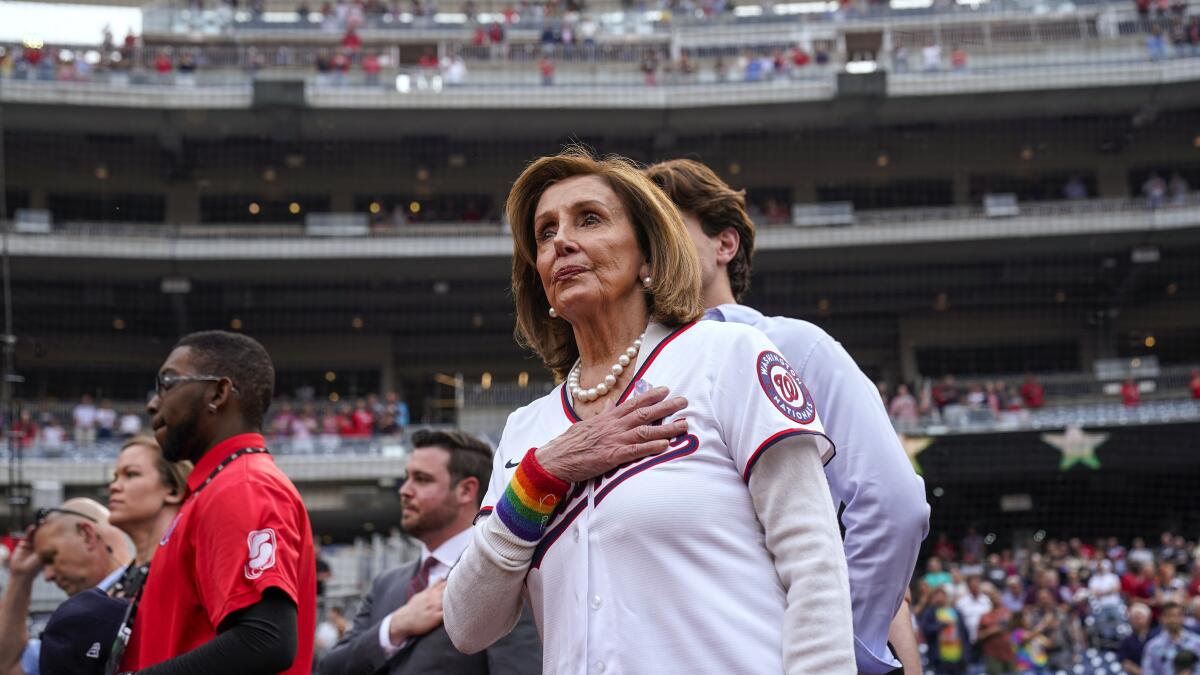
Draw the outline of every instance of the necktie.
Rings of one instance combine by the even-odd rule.
[[[428,587],[430,574],[433,568],[438,562],[431,554],[422,564],[410,582],[409,589],[409,598],[420,592]]]

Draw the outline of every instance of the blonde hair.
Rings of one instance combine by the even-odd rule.
[[[594,175],[603,178],[618,196],[633,227],[639,248],[648,261],[652,283],[647,289],[649,315],[654,320],[673,328],[697,319],[703,314],[700,267],[695,249],[678,210],[668,197],[629,159],[614,155],[598,158],[581,145],[571,145],[557,155],[543,157],[530,164],[515,181],[506,203],[506,212],[514,240],[512,283],[517,322],[515,337],[520,344],[533,350],[556,375],[563,378],[578,356],[578,349],[569,323],[548,317],[550,306],[537,270],[537,245],[533,230],[538,202],[549,187],[568,178]]]
[[[171,490],[172,494],[184,495],[187,490],[187,480],[194,466],[190,461],[169,462],[164,456],[160,446],[155,438],[145,435],[137,435],[123,443],[118,454],[133,446],[138,445],[147,446],[156,452],[155,466],[164,485]]]

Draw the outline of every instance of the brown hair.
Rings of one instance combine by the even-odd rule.
[[[437,447],[446,450],[450,455],[447,466],[452,485],[456,485],[467,477],[474,477],[478,480],[477,505],[481,505],[491,477],[493,454],[491,447],[484,441],[468,433],[458,430],[419,429],[412,434],[410,441],[412,448]]]
[[[564,377],[578,356],[578,349],[569,323],[548,317],[549,304],[536,266],[537,248],[533,228],[537,205],[543,194],[551,185],[572,177],[595,175],[603,178],[618,196],[632,225],[641,251],[647,258],[653,282],[647,290],[650,317],[672,328],[697,319],[703,314],[699,264],[694,248],[678,210],[666,195],[653,184],[631,160],[613,155],[598,159],[586,148],[573,144],[554,156],[543,157],[530,164],[515,182],[506,202],[506,212],[514,240],[512,287],[517,317],[516,338],[519,343],[534,350],[557,376]]]
[[[732,292],[739,303],[750,286],[755,237],[755,226],[745,209],[745,194],[743,190],[734,190],[723,181],[706,165],[691,159],[674,159],[651,165],[646,171],[648,177],[665,192],[681,211],[696,215],[705,234],[710,237],[714,237],[731,226],[739,235],[739,248],[727,267]]]
[[[123,443],[118,454],[135,445],[143,445],[155,450],[155,466],[164,485],[171,490],[172,494],[185,495],[187,488],[187,479],[193,468],[192,462],[185,460],[177,462],[170,462],[166,460],[156,439],[150,436],[140,435],[132,438]]]

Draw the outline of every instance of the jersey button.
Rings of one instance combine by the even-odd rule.
[[[602,661],[597,661],[594,666],[595,673],[605,673],[606,664]]]
[[[602,603],[602,598],[598,595],[594,595],[591,599],[591,606],[593,610],[597,610],[601,607]]]

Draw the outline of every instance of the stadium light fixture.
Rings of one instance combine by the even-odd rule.
[[[251,202],[248,206],[248,212],[252,215],[259,215],[261,209],[260,205],[256,202]]]
[[[742,170],[742,167],[740,163],[735,161],[730,164],[728,169],[730,174],[735,176],[740,174]]]
[[[328,401],[335,403],[340,400],[340,395],[336,392],[331,392],[328,396]]]
[[[493,377],[490,372],[484,372],[481,377],[480,387],[485,391],[490,389],[492,385]]]
[[[327,371],[324,376],[324,378],[326,381],[331,383],[335,381],[337,377],[335,371]]]
[[[240,331],[243,327],[243,323],[240,318],[234,317],[230,322],[230,326],[232,330],[236,331]]]
[[[124,330],[126,326],[126,322],[120,317],[114,317],[112,324],[114,329],[118,331]]]
[[[1152,335],[1147,335],[1144,340],[1144,344],[1146,348],[1154,348],[1156,345],[1156,338]]]
[[[518,387],[523,388],[527,388],[529,381],[529,373],[525,371],[521,371],[518,375],[517,380]]]
[[[291,202],[288,207],[289,211],[292,215],[298,215],[301,211],[301,207],[299,203],[295,202]]]
[[[379,214],[382,208],[380,202],[371,202],[369,206],[369,212],[372,214]]]
[[[263,170],[262,175],[262,179],[266,182],[274,182],[277,178],[277,174],[276,170],[272,167],[268,167]]]
[[[876,159],[876,165],[880,168],[886,168],[890,163],[890,159],[889,155],[885,152],[880,152]]]
[[[364,319],[360,316],[354,316],[351,321],[351,327],[355,330],[361,330],[364,325]]]

